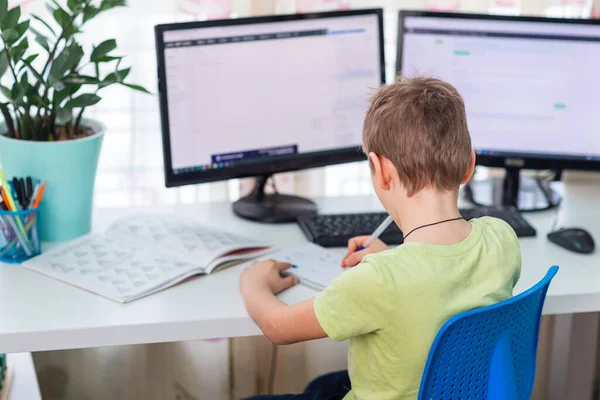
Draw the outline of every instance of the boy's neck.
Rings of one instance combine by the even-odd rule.
[[[395,204],[390,211],[394,219],[404,234],[405,236],[414,229],[424,225],[460,217],[458,209],[458,191],[442,192],[430,189],[423,189],[412,197],[406,198],[399,204]],[[443,225],[452,225],[456,228],[455,222],[466,222],[463,220],[442,224],[414,232],[407,241],[423,241],[423,237],[434,231],[448,231],[449,226]],[[459,241],[464,239],[463,234],[459,234]],[[449,238],[450,242],[454,242],[453,238]]]

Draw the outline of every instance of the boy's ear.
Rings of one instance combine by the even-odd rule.
[[[461,182],[461,185],[466,183],[470,181],[474,173],[476,161],[476,155],[474,151],[472,150],[469,162],[468,167],[463,178]]]
[[[373,152],[370,152],[368,156],[371,164],[372,169],[372,173],[377,183],[382,190],[389,190],[391,185],[395,168],[391,162],[388,159]]]

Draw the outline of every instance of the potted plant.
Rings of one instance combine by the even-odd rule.
[[[124,82],[132,69],[120,67],[123,57],[113,53],[117,46],[114,39],[105,40],[92,48],[87,55],[77,39],[86,23],[109,10],[127,5],[125,0],[68,0],[63,6],[55,0],[50,0],[46,5],[52,16],[47,20],[33,14],[30,19],[23,19],[19,5],[9,10],[7,0],[0,0],[0,77],[9,85],[0,85],[0,110],[5,121],[0,127],[0,163],[7,176],[32,177],[46,181],[46,192],[40,210],[40,235],[42,240],[51,241],[68,240],[90,232],[93,192],[98,160],[105,128],[100,122],[84,118],[85,110],[101,101],[99,91],[113,85],[122,85],[137,91],[148,92],[143,87]]]

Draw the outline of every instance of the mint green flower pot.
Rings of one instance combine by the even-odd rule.
[[[85,138],[70,141],[50,142],[38,142],[13,139],[0,135],[0,164],[7,178],[31,176],[46,182],[46,189],[40,208],[40,240],[53,242],[69,240],[85,235],[91,231],[91,223],[93,195],[98,161],[105,129],[104,125],[96,121],[83,119],[82,125],[91,127],[95,134]],[[0,124],[0,132],[5,132],[5,127]]]

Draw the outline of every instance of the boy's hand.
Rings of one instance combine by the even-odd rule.
[[[385,243],[378,239],[376,239],[371,243],[369,247],[364,249],[365,250],[357,251],[358,247],[359,248],[368,240],[369,236],[361,236],[350,239],[348,245],[348,252],[344,257],[342,261],[342,267],[345,268],[349,267],[353,267],[359,264],[363,258],[366,255],[383,251],[388,250],[388,247]]]
[[[244,270],[241,275],[240,280],[240,289],[243,295],[247,291],[262,285],[266,287],[274,294],[277,294],[282,291],[297,284],[298,282],[298,278],[291,276],[283,277],[279,274],[293,266],[291,264],[278,262],[273,260],[267,260],[256,264],[251,267]]]

